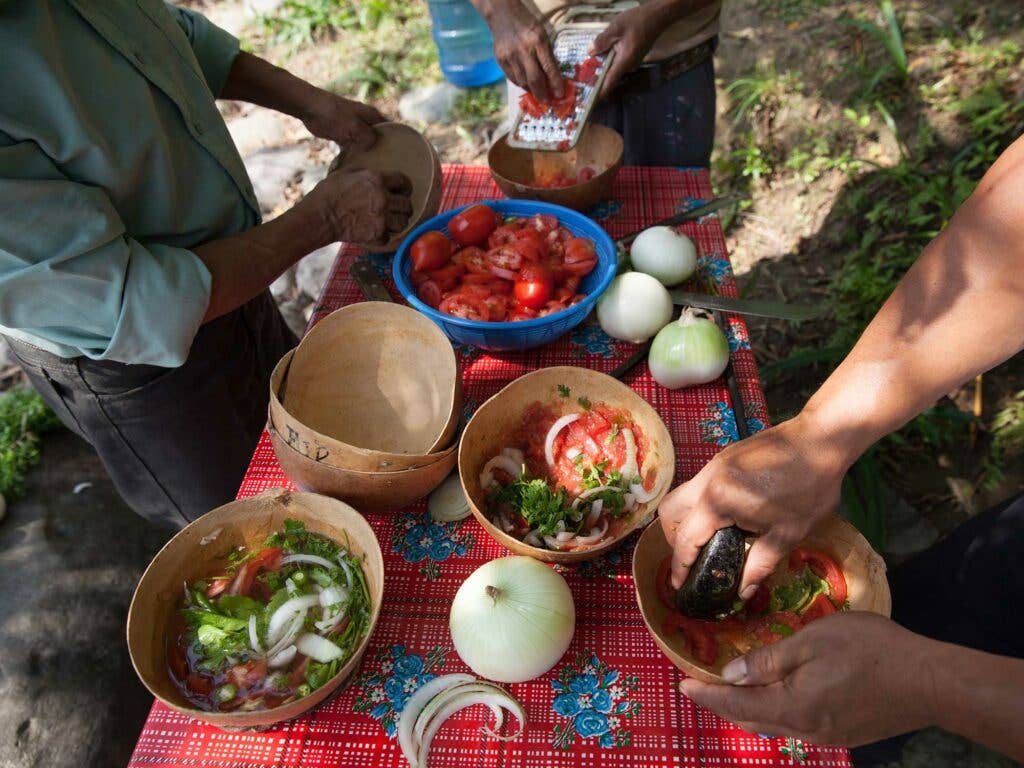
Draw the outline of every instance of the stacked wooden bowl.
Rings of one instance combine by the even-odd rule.
[[[462,408],[461,380],[452,344],[436,325],[412,308],[386,302],[365,302],[341,308],[319,322],[293,351],[281,358],[271,377],[268,431],[283,471],[300,488],[336,497],[363,511],[398,510],[430,493],[456,467],[456,436]]]

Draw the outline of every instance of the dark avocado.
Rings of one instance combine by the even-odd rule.
[[[730,611],[736,598],[745,558],[745,533],[735,525],[717,531],[705,546],[691,568],[683,585],[674,595],[675,606],[684,614],[698,619],[713,619]]]

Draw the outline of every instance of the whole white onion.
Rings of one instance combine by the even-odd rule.
[[[530,680],[544,674],[558,662],[570,645],[575,629],[575,611],[571,593],[563,577],[551,568],[529,557],[514,556],[496,559],[479,567],[462,584],[453,601],[450,614],[450,630],[454,646],[461,659],[478,675],[495,681],[512,683]]]
[[[644,230],[635,240],[630,251],[630,260],[634,269],[654,277],[664,285],[670,287],[680,284],[695,272],[697,264],[697,254],[695,245],[690,238],[669,227],[657,226]]]
[[[672,320],[673,310],[672,300],[667,290],[656,278],[641,272],[626,272],[616,278],[597,304],[597,315],[601,328],[614,338],[639,344],[652,336]]]
[[[670,323],[658,333],[651,346],[648,361],[653,378],[664,387],[672,389],[709,382],[721,376],[727,366],[729,358],[729,348],[724,334],[716,323],[699,315],[691,308],[686,308],[677,322]]]

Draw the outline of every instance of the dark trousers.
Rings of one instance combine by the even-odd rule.
[[[1024,611],[1020,611],[1020,595],[1024,593],[1024,496],[1019,496],[970,519],[934,546],[893,570],[890,579],[893,601],[893,618],[903,626],[922,635],[1000,655],[1024,658]],[[851,750],[856,768],[884,765],[898,760],[909,734]]]
[[[124,364],[85,358],[62,358],[8,337],[8,342],[34,387],[65,424],[95,448],[123,499],[140,515],[157,523],[179,527],[235,497],[267,418],[270,373],[281,356],[297,342],[266,291],[238,309],[201,326],[185,363],[179,368]]]
[[[637,166],[709,166],[714,141],[716,100],[713,57],[709,57],[691,69],[649,90],[638,92],[623,88],[613,92],[610,98],[595,105],[589,119],[614,129],[623,136],[625,147],[623,164]]]

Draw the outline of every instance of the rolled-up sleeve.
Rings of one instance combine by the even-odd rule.
[[[209,302],[211,278],[207,268],[191,250],[154,243],[142,243],[127,236],[122,222],[103,190],[65,178],[32,141],[0,146],[0,330],[59,354],[81,354],[94,359],[172,367],[180,366],[186,359]]]
[[[217,97],[221,92],[226,82],[232,65],[239,52],[239,41],[233,35],[209,21],[205,16],[194,11],[177,7],[169,3],[164,3],[186,35],[212,94]]]

